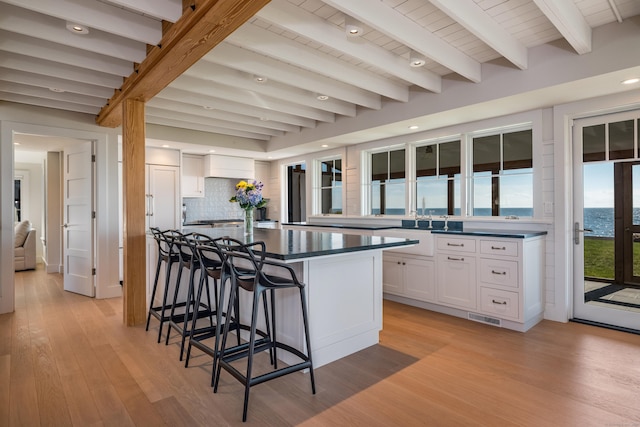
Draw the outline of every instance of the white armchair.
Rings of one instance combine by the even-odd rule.
[[[29,221],[23,221],[15,224],[14,237],[14,267],[15,271],[19,271],[31,269],[35,269],[36,263],[36,230],[31,228],[31,225]]]

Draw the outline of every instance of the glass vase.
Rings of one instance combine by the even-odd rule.
[[[254,209],[246,209],[245,211],[244,226],[244,232],[245,236],[249,236],[253,235],[254,221]]]

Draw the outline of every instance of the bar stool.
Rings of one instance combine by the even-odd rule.
[[[217,391],[222,367],[245,386],[243,413],[243,422],[246,421],[250,388],[261,383],[301,370],[309,369],[312,391],[315,395],[315,383],[312,360],[306,300],[303,283],[299,282],[293,269],[285,264],[265,259],[265,243],[260,241],[246,244],[232,238],[224,238],[216,242],[223,251],[231,274],[231,289],[228,306],[234,306],[237,292],[240,288],[253,294],[253,299],[249,342],[227,348],[227,342],[230,323],[230,317],[226,317],[222,335],[220,353],[214,381],[214,393]],[[294,287],[299,290],[306,347],[306,354],[286,344],[276,341],[275,291]],[[274,370],[255,377],[252,376],[253,357],[257,353],[266,350],[272,351],[271,360]],[[267,335],[256,341],[258,312],[261,297],[264,303],[267,326]],[[277,349],[285,350],[301,359],[299,363],[281,368],[277,366]],[[247,357],[247,366],[245,374],[236,369],[231,362]],[[270,317],[267,310],[266,293],[268,293],[271,308]],[[269,266],[270,274],[265,274],[264,266]],[[270,272],[283,275],[274,275]]]
[[[201,265],[201,274],[196,297],[196,304],[201,300],[203,288],[209,288],[209,278],[214,280],[214,291],[216,323],[212,327],[196,328],[196,317],[192,319],[185,363],[185,367],[188,367],[192,346],[213,357],[211,381],[213,387],[219,353],[219,347],[222,325],[222,317],[230,316],[230,329],[234,329],[237,337],[237,346],[241,343],[240,329],[250,331],[250,326],[239,324],[239,299],[237,295],[234,299],[234,307],[230,308],[225,312],[224,306],[225,284],[231,276],[229,266],[226,262],[226,257],[221,249],[214,240],[204,243],[200,242],[194,249]],[[214,338],[213,348],[203,342],[209,338]],[[267,335],[261,331],[256,332],[263,337]],[[243,274],[251,273],[243,269]]]
[[[197,234],[181,235],[173,239],[171,243],[180,258],[180,263],[177,276],[173,299],[173,303],[169,320],[165,344],[168,345],[170,337],[171,330],[174,329],[181,335],[180,356],[179,361],[183,360],[186,337],[190,334],[189,322],[195,318],[209,317],[210,326],[213,327],[213,317],[214,311],[212,306],[208,286],[206,290],[207,301],[204,303],[199,300],[195,300],[194,284],[196,270],[202,275],[200,262],[195,253],[195,246],[201,241],[206,241],[210,239],[205,235]],[[182,274],[185,269],[189,270],[189,275],[186,300],[184,304],[185,310],[182,315],[175,315],[175,309],[180,306],[178,300],[181,283]]]
[[[150,230],[158,246],[158,255],[155,275],[145,330],[149,331],[150,320],[152,316],[159,320],[158,343],[161,341],[161,336],[164,323],[170,319],[164,312],[171,309],[172,305],[167,302],[172,265],[180,261],[179,253],[172,252],[172,244],[169,242],[175,237],[177,232],[170,230],[162,231],[156,227],[152,227]],[[154,305],[162,262],[165,262],[165,283],[161,305],[155,307]]]

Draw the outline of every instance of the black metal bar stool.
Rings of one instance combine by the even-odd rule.
[[[170,319],[166,312],[170,311],[172,306],[167,300],[169,289],[171,271],[173,264],[180,262],[180,255],[176,252],[172,252],[172,245],[170,241],[177,236],[175,231],[171,230],[161,231],[157,226],[150,229],[158,247],[158,255],[155,275],[145,330],[149,331],[150,320],[152,316],[159,320],[158,343],[161,341],[161,336],[164,323]],[[161,305],[154,307],[154,302],[156,296],[161,266],[164,261],[165,265],[165,283]]]
[[[304,290],[305,285],[298,280],[293,269],[288,265],[265,259],[265,242],[256,242],[245,244],[229,237],[216,242],[223,251],[231,274],[231,287],[228,306],[234,306],[239,289],[251,292],[253,297],[249,342],[227,348],[227,342],[230,325],[230,317],[226,318],[222,334],[219,357],[214,382],[214,392],[217,392],[221,372],[223,368],[245,386],[243,413],[243,421],[246,421],[250,388],[261,383],[301,370],[309,369],[312,391],[315,395],[315,383],[311,352],[306,298]],[[276,337],[275,291],[289,288],[298,288],[300,295],[306,353],[278,341]],[[255,354],[266,350],[272,351],[271,360],[274,370],[255,377],[252,376],[253,360]],[[260,339],[256,340],[257,324],[260,299],[264,301],[264,308],[267,319],[267,335]],[[281,368],[277,366],[277,349],[282,349],[298,357],[302,362]],[[234,367],[231,362],[247,357],[247,368],[244,374]],[[269,294],[270,316],[268,311],[266,294]],[[264,271],[264,266],[269,266],[270,274]]]
[[[195,318],[209,317],[210,326],[213,326],[213,318],[214,310],[212,305],[208,286],[206,289],[207,302],[196,301],[194,289],[195,275],[198,270],[202,276],[201,265],[198,258],[195,253],[195,247],[199,241],[205,241],[210,239],[208,237],[200,234],[180,235],[173,239],[171,243],[180,257],[180,263],[176,280],[176,284],[174,292],[173,303],[169,320],[165,345],[169,342],[171,330],[174,329],[181,335],[180,356],[179,361],[183,360],[186,337],[190,334],[189,322]],[[175,309],[181,304],[176,301],[178,301],[182,275],[185,268],[189,271],[189,275],[185,305],[185,309],[183,315],[175,315]]]

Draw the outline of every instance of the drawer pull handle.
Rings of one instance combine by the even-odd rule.
[[[505,301],[497,301],[494,299],[492,299],[492,303],[495,304],[501,305],[505,305],[508,303]]]
[[[464,258],[456,258],[448,256],[447,258],[448,260],[457,261],[464,261]]]
[[[464,247],[464,244],[456,244],[447,242],[447,246],[458,247]]]
[[[506,275],[506,271],[501,271],[503,272],[492,270],[492,274],[499,275]]]
[[[504,247],[497,247],[491,246],[491,249],[494,250],[506,250],[506,247],[502,246]]]

